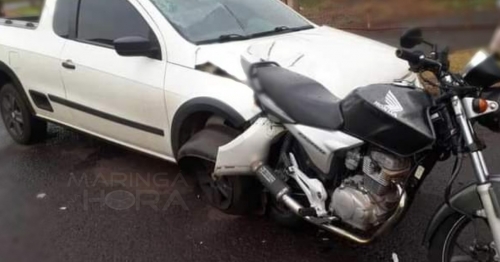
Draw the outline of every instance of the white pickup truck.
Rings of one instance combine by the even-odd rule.
[[[249,54],[262,60],[277,62],[283,67],[318,81],[340,99],[355,88],[372,83],[390,82],[408,75],[407,65],[394,56],[394,48],[359,36],[328,27],[316,25],[277,0],[45,0],[39,15],[23,15],[8,9],[14,6],[25,6],[29,3],[9,1],[3,4],[0,21],[0,98],[2,118],[9,133],[16,142],[24,145],[41,140],[46,132],[46,121],[57,123],[172,162],[179,162],[185,172],[193,171],[193,159],[213,161],[218,147],[234,139],[245,130],[261,111],[255,104],[253,92],[246,83],[246,76],[241,65],[241,55]],[[212,171],[208,168],[202,174],[201,184],[208,184],[207,195],[212,204],[227,212],[240,213],[249,206],[242,177],[233,178],[224,186],[232,188],[225,200],[209,198],[220,185],[208,179]],[[190,141],[192,145],[180,155],[179,151]]]

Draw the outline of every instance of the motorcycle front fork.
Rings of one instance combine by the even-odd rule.
[[[489,224],[497,250],[500,250],[500,219],[497,215],[493,201],[493,196],[491,192],[492,184],[490,180],[490,175],[481,150],[477,150],[470,153],[471,159],[478,183],[479,184],[477,188],[483,206],[483,210],[478,210],[485,215]],[[463,104],[469,101],[461,101],[458,97],[454,97],[452,100],[454,112],[462,133],[466,146],[472,149],[476,142],[475,137],[475,133],[470,120],[472,116],[467,115],[466,111],[463,106],[470,106]]]

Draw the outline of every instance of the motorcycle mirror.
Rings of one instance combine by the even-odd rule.
[[[400,41],[400,43],[401,47],[410,49],[414,47],[423,43],[423,41],[424,43],[422,30],[419,28],[412,28],[408,30],[401,36]]]

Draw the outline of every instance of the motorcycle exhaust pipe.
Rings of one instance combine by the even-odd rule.
[[[289,187],[285,182],[275,175],[272,169],[262,163],[255,163],[252,167],[259,181],[270,191],[271,195],[275,197],[278,201],[283,203],[293,212],[298,215],[302,217],[315,215],[315,211],[311,212],[310,208],[305,208],[299,203],[290,196],[289,194],[291,191]]]
[[[278,177],[274,173],[269,167],[261,163],[256,163],[252,167],[258,179],[270,192],[277,200],[282,200],[283,196],[289,193],[290,189],[288,185]]]
[[[304,208],[301,204],[296,201],[289,195],[290,189],[286,183],[273,173],[272,169],[262,163],[255,163],[252,167],[258,179],[270,192],[277,200],[283,203],[293,212],[307,221],[318,226],[323,229],[329,232],[343,237],[359,244],[369,244],[375,239],[395,226],[402,216],[406,208],[407,198],[406,193],[400,188],[401,199],[397,208],[392,216],[370,237],[365,237],[354,234],[342,228],[329,224],[322,223],[315,219],[316,213],[313,208]]]

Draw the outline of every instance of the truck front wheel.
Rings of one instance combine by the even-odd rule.
[[[261,189],[256,179],[251,176],[230,176],[214,179],[212,175],[214,171],[215,164],[218,148],[223,145],[228,143],[238,136],[238,132],[226,126],[208,126],[191,137],[179,150],[178,159],[179,165],[183,174],[196,176],[202,196],[209,204],[225,213],[233,215],[249,215],[259,207],[261,198]]]

